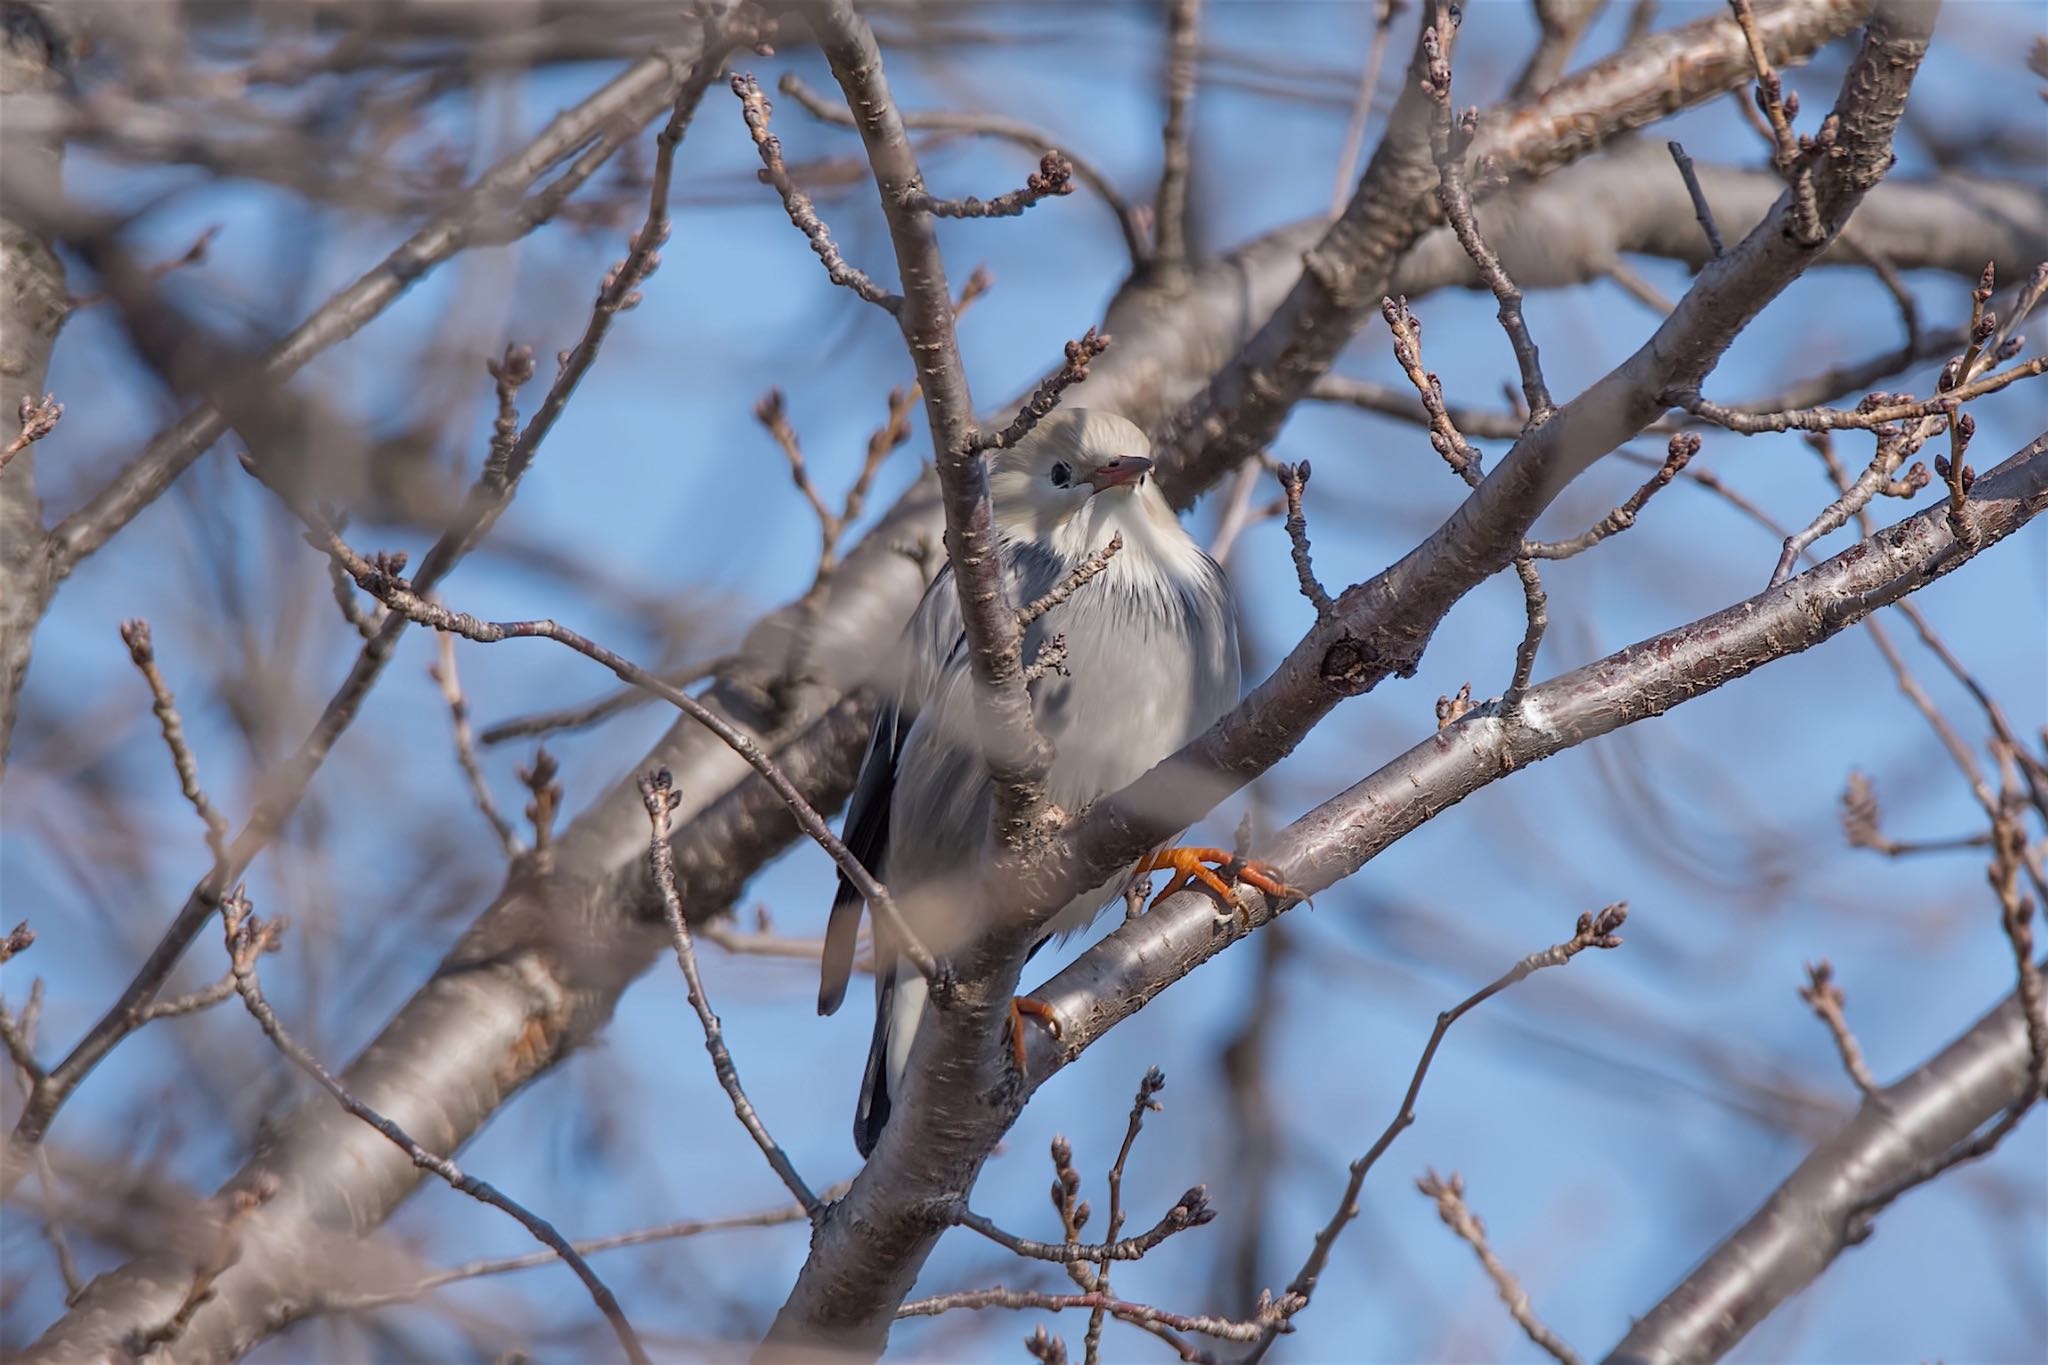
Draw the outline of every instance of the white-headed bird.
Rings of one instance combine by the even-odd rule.
[[[1031,685],[1034,717],[1055,752],[1047,776],[1049,799],[1070,812],[1127,785],[1209,726],[1239,699],[1240,667],[1233,606],[1222,571],[1183,528],[1152,477],[1149,439],[1136,425],[1113,413],[1063,407],[991,462],[989,481],[1011,602],[1020,608],[1039,599],[1119,536],[1122,544],[1094,577],[1027,627],[1022,652],[1027,663],[1055,636],[1064,637],[1064,672],[1047,672]],[[993,787],[986,765],[955,581],[948,567],[934,577],[908,625],[848,807],[843,840],[869,870],[888,884],[912,930],[941,957],[972,935],[992,853]],[[926,983],[876,927],[877,1019],[855,1119],[855,1141],[863,1157],[872,1152],[900,1085],[927,996]],[[1144,870],[1174,869],[1173,889],[1194,879],[1229,894],[1205,863],[1230,861],[1221,849],[1166,849],[1071,901],[1047,924],[1046,938],[1082,930]],[[851,974],[862,899],[843,876],[830,915],[823,958],[819,1013],[837,1010]],[[1286,889],[1257,865],[1238,869],[1241,878],[1276,895]],[[1022,1018],[1013,1010],[1013,1045],[1022,1064]]]

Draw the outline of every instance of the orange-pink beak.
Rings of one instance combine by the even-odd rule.
[[[1101,465],[1087,479],[1098,493],[1112,488],[1134,485],[1152,471],[1154,463],[1151,459],[1137,456],[1123,456],[1111,460]]]

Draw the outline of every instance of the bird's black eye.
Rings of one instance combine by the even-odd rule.
[[[1055,487],[1065,488],[1070,485],[1072,474],[1069,464],[1063,460],[1054,464],[1050,471],[1051,481]]]

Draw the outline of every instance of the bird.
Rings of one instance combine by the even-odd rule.
[[[1027,665],[1058,636],[1065,657],[1030,682],[1033,718],[1053,751],[1045,782],[1050,801],[1071,812],[1125,786],[1199,734],[1239,700],[1240,666],[1234,605],[1222,570],[1183,527],[1157,484],[1149,439],[1136,424],[1108,410],[1061,407],[989,461],[988,482],[1009,602],[1032,604],[1108,550],[1095,575],[1025,627],[1022,656]],[[956,583],[949,563],[935,574],[904,631],[847,809],[842,842],[867,870],[888,885],[908,925],[938,956],[969,939],[976,927],[975,899],[993,855],[993,784],[977,740],[979,721]],[[928,992],[926,980],[894,947],[879,921],[874,936],[876,1019],[853,1128],[862,1157],[872,1155],[901,1084]],[[1229,900],[1229,888],[1207,863],[1219,863],[1271,895],[1290,891],[1274,870],[1219,849],[1170,847],[1155,852],[1057,911],[1034,949],[1082,930],[1143,873],[1169,868],[1174,874],[1161,898],[1194,880]],[[835,1013],[847,991],[863,904],[862,894],[842,872],[827,924],[818,1012]],[[1025,1013],[1056,1023],[1043,1003],[1022,998],[1012,1004],[1011,1043],[1019,1071],[1023,1069]]]

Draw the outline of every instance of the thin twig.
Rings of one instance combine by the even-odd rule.
[[[1845,1071],[1856,1086],[1867,1098],[1877,1096],[1880,1088],[1869,1070],[1860,1046],[1846,1019],[1844,993],[1834,979],[1832,965],[1825,959],[1807,965],[1808,983],[1799,988],[1799,995],[1828,1029],[1837,1047]]]
[[[1081,338],[1066,343],[1064,361],[1060,367],[1040,383],[1009,424],[997,432],[978,434],[971,443],[976,450],[1001,450],[1013,447],[1058,407],[1066,390],[1088,379],[1089,363],[1109,348],[1113,338],[1090,327]]]
[[[1813,167],[1802,143],[1792,130],[1791,121],[1798,112],[1797,94],[1783,90],[1782,81],[1773,68],[1749,0],[1729,0],[1732,12],[1743,33],[1757,77],[1755,100],[1768,123],[1768,134],[1773,147],[1773,165],[1792,188],[1794,240],[1809,247],[1824,241],[1827,233],[1821,225]]]
[[[1904,841],[1891,839],[1882,831],[1878,801],[1868,777],[1861,772],[1851,771],[1841,799],[1841,821],[1848,846],[1865,849],[1895,858],[1935,852],[1949,852],[1991,847],[1993,840],[1988,832],[1944,839]],[[1903,659],[1895,661],[1895,669],[1903,669]],[[1886,650],[1888,658],[1895,657],[1896,650]]]
[[[367,1124],[404,1152],[416,1167],[433,1173],[460,1192],[511,1215],[576,1272],[634,1365],[649,1365],[649,1358],[611,1291],[554,1226],[481,1179],[463,1172],[451,1159],[427,1151],[402,1128],[357,1097],[313,1055],[289,1035],[264,996],[254,967],[260,954],[272,950],[283,921],[259,921],[240,888],[222,903],[223,930],[237,992],[267,1037],[292,1064],[311,1077],[349,1113]]]
[[[1022,1257],[1068,1265],[1077,1263],[1139,1260],[1174,1234],[1212,1222],[1216,1211],[1208,1204],[1205,1187],[1197,1186],[1184,1193],[1179,1201],[1152,1228],[1134,1236],[1098,1244],[1041,1242],[1016,1236],[962,1205],[953,1212],[952,1220]]]
[[[660,699],[638,686],[627,686],[585,703],[508,719],[488,727],[477,736],[479,745],[490,747],[515,739],[586,728],[640,704]],[[738,655],[724,655],[661,676],[671,687],[682,688],[729,669],[738,661]],[[330,567],[353,587],[353,583],[337,562],[330,560]]]
[[[1107,1177],[1109,1208],[1105,1243],[1112,1246],[1118,1241],[1124,1218],[1122,1185],[1125,1169],[1147,1112],[1162,1109],[1156,1095],[1166,1086],[1163,1072],[1156,1066],[1148,1068],[1136,1090],[1123,1139]],[[1107,1309],[1099,1305],[1091,1310],[1084,1340],[1084,1360],[1091,1363],[1098,1361],[1101,1333]],[[1098,1258],[1097,1291],[1104,1296],[1111,1295],[1111,1267],[1114,1259],[1106,1254]]]
[[[1055,1311],[1098,1308],[1117,1319],[1143,1327],[1157,1325],[1245,1344],[1259,1340],[1262,1324],[1207,1316],[1182,1314],[1097,1293],[1060,1294],[1000,1288],[956,1292],[903,1303],[896,1311],[896,1318],[936,1316],[957,1309],[976,1310],[998,1308]]]
[[[1019,631],[1026,629],[1069,598],[1082,587],[1105,570],[1111,560],[1123,547],[1122,535],[1118,532],[1100,549],[1081,562],[1060,581],[1039,597],[1019,609],[1017,617]]]
[[[765,179],[777,190],[791,221],[804,235],[825,267],[829,280],[894,315],[901,309],[902,299],[882,288],[870,277],[846,261],[808,195],[791,178],[784,163],[780,141],[770,129],[772,105],[751,74],[735,74],[730,84],[742,103],[743,116],[763,163]]]
[[[799,437],[789,420],[782,392],[779,388],[769,388],[757,402],[754,409],[755,418],[769,433],[788,462],[793,483],[810,507],[820,525],[821,545],[816,578],[821,579],[829,574],[836,563],[836,550],[844,525],[838,514],[828,505],[810,475]]]
[[[186,738],[174,697],[157,666],[149,624],[138,618],[122,623],[119,634],[152,693],[154,712],[173,761],[182,794],[204,823],[206,844],[217,865],[223,858],[228,822],[212,804],[198,781],[196,761]]]
[[[1587,531],[1569,540],[1552,542],[1524,542],[1522,554],[1531,559],[1566,559],[1581,553],[1609,537],[1633,526],[1637,515],[1649,499],[1675,479],[1699,451],[1702,443],[1700,437],[1692,433],[1677,433],[1669,439],[1665,462],[1631,497],[1608,514]]]
[[[1307,395],[1312,400],[1345,404],[1369,412],[1392,417],[1428,427],[1431,416],[1418,401],[1414,389],[1329,374],[1318,378]],[[1453,426],[1471,437],[1499,440],[1518,439],[1524,420],[1519,414],[1459,406],[1446,409]]]
[[[1680,142],[1671,139],[1667,144],[1667,148],[1683,180],[1694,208],[1696,217],[1708,242],[1712,257],[1719,258],[1725,254],[1725,245],[1714,216],[1698,178],[1694,163]]]
[[[1047,151],[1042,156],[1037,169],[1029,176],[1023,188],[1007,192],[985,201],[972,196],[956,199],[938,198],[921,189],[910,190],[903,197],[904,207],[942,217],[968,219],[1018,216],[1045,199],[1071,194],[1074,168],[1064,155],[1056,151]]]
[[[1573,938],[1526,957],[1485,987],[1438,1016],[1395,1116],[1364,1155],[1351,1163],[1349,1179],[1336,1212],[1316,1236],[1307,1261],[1273,1309],[1276,1319],[1245,1359],[1244,1365],[1255,1365],[1269,1350],[1273,1341],[1308,1304],[1337,1237],[1358,1212],[1358,1198],[1367,1174],[1400,1134],[1415,1122],[1417,1098],[1437,1051],[1450,1027],[1468,1012],[1537,971],[1566,963],[1588,947],[1611,949],[1623,942],[1617,933],[1628,917],[1625,901],[1579,916]]]
[[[1434,105],[1430,142],[1439,176],[1438,199],[1458,241],[1497,300],[1497,317],[1516,357],[1524,398],[1529,410],[1527,431],[1541,426],[1555,410],[1542,371],[1539,352],[1523,316],[1521,294],[1494,251],[1485,241],[1477,224],[1471,193],[1464,180],[1463,159],[1477,131],[1478,111],[1472,108],[1454,120],[1450,102],[1451,69],[1449,55],[1461,12],[1445,0],[1438,0],[1435,24],[1426,31],[1427,77],[1424,88]]]
[[[1189,202],[1191,122],[1190,107],[1195,87],[1200,31],[1201,0],[1169,0],[1166,10],[1165,115],[1162,131],[1162,163],[1153,216],[1156,265],[1167,272],[1185,272],[1189,263],[1187,221]]]
[[[1300,592],[1313,605],[1318,623],[1327,620],[1335,610],[1333,599],[1315,575],[1311,559],[1310,546],[1302,504],[1305,486],[1311,476],[1311,465],[1305,460],[1293,465],[1281,463],[1276,470],[1284,491],[1286,509],[1285,524]]]
[[[1333,185],[1329,216],[1333,218],[1340,214],[1351,197],[1358,174],[1357,162],[1364,143],[1364,133],[1379,80],[1397,0],[1374,0],[1376,13],[1365,64],[1348,118]]]
[[[1525,633],[1517,647],[1511,681],[1502,698],[1502,711],[1509,716],[1515,715],[1531,682],[1541,643],[1548,627],[1547,598],[1534,560],[1525,554],[1514,559],[1513,568],[1523,589],[1525,612]]]
[[[994,114],[943,111],[901,111],[902,122],[905,129],[993,137],[1037,153],[1056,151],[1072,169],[1075,177],[1088,186],[1115,214],[1134,268],[1147,260],[1149,250],[1139,214],[1122,196],[1113,183],[1093,162],[1058,144],[1048,133],[1026,123]],[[795,73],[785,72],[778,80],[777,91],[793,99],[813,116],[842,128],[857,127],[852,112],[807,87]]]
[[[1396,359],[1418,394],[1428,421],[1432,446],[1469,487],[1477,489],[1485,475],[1480,453],[1470,444],[1450,416],[1439,376],[1423,368],[1420,346],[1421,320],[1410,312],[1405,299],[1382,298],[1382,314],[1393,336]],[[1514,716],[1532,679],[1542,639],[1548,628],[1547,603],[1539,571],[1526,549],[1512,563],[1524,591],[1526,631],[1517,647],[1511,680],[1501,699],[1504,713]],[[1425,41],[1425,47],[1437,51],[1441,45]]]
[[[1999,391],[2012,384],[2048,372],[2048,356],[2037,356],[2010,368],[1958,386],[1927,399],[1866,403],[1853,410],[1819,407],[1761,412],[1736,410],[1706,400],[1693,390],[1667,395],[1672,405],[1730,431],[1746,434],[1790,431],[1867,430],[1902,421],[1950,416],[1963,404]]]
[[[1454,1171],[1447,1180],[1439,1178],[1433,1170],[1417,1181],[1418,1190],[1435,1202],[1441,1219],[1457,1236],[1471,1246],[1509,1312],[1531,1341],[1564,1365],[1579,1365],[1579,1356],[1536,1317],[1528,1295],[1511,1272],[1490,1249],[1481,1220],[1463,1203],[1463,1178]]]
[[[644,775],[639,784],[652,828],[649,850],[650,869],[661,897],[678,963],[686,981],[689,1001],[699,1020],[718,1081],[729,1097],[735,1114],[786,1188],[814,1219],[822,1212],[823,1204],[797,1171],[783,1148],[775,1141],[746,1094],[722,1032],[722,1024],[711,1007],[700,976],[690,931],[676,882],[673,854],[669,841],[671,813],[682,800],[667,769]]]
[[[552,1264],[559,1258],[551,1251],[472,1261],[433,1273],[396,1290],[355,1295],[322,1295],[317,1305],[327,1312],[358,1312],[402,1302],[409,1302],[451,1283],[526,1270]],[[759,1212],[714,1218],[683,1220],[606,1236],[576,1240],[572,1245],[578,1253],[586,1256],[612,1250],[688,1238],[721,1231],[770,1227],[809,1221],[812,1213],[801,1206],[793,1204]],[[842,1182],[821,1195],[828,1200],[842,1195],[851,1182]]]
[[[468,701],[462,689],[457,670],[453,636],[442,634],[437,637],[438,659],[429,665],[429,676],[437,683],[449,708],[457,762],[469,786],[473,802],[492,830],[506,856],[514,859],[526,850],[511,824],[499,810],[478,762]]]
[[[46,394],[40,399],[25,394],[21,399],[17,411],[19,426],[17,433],[4,447],[0,447],[0,472],[4,470],[16,455],[51,432],[63,415],[65,406],[55,400],[54,395]]]

